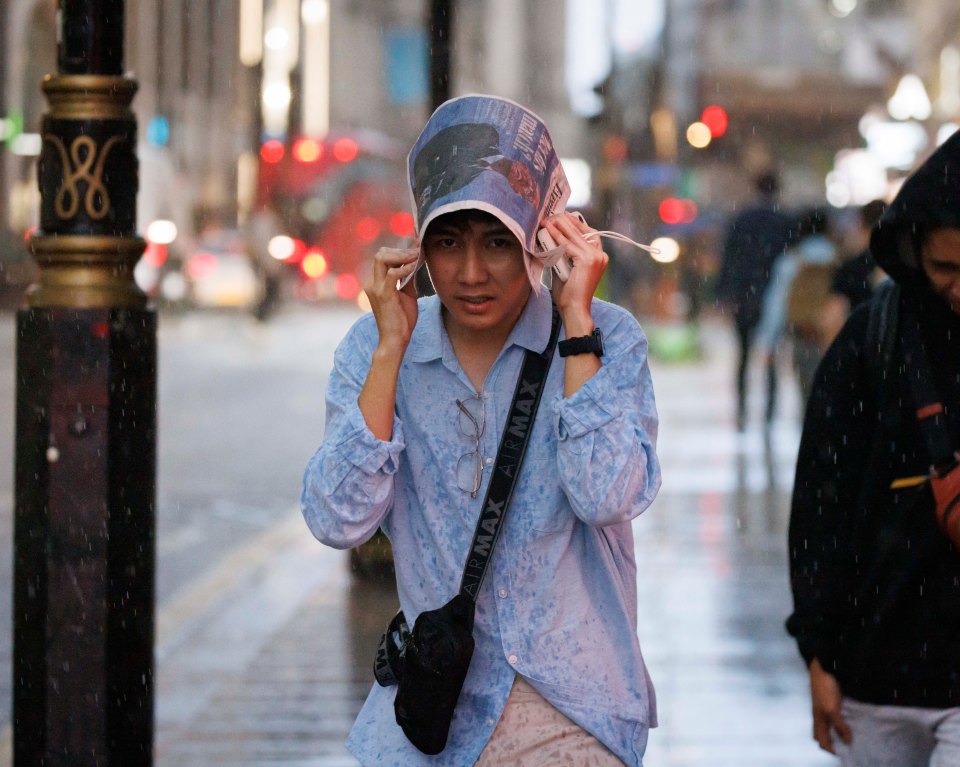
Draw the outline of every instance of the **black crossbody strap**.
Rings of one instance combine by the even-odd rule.
[[[506,509],[510,502],[529,439],[559,334],[561,320],[554,304],[550,340],[542,354],[527,350],[499,447],[493,471],[467,558],[459,592],[475,603],[493,550],[500,533]]]
[[[907,367],[906,371],[916,410],[916,414],[931,461],[932,466],[936,469],[954,463],[954,449],[951,443],[945,419],[944,406],[935,386],[919,326],[915,313],[909,310],[902,325],[902,336],[904,344]]]

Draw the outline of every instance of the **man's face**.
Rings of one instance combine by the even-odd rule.
[[[431,224],[424,239],[425,260],[434,286],[444,308],[448,333],[467,331],[484,334],[489,333],[502,343],[521,314],[531,290],[524,263],[522,246],[506,226],[492,216],[467,217],[454,215],[442,217]]]
[[[921,255],[921,263],[934,291],[944,299],[955,313],[960,314],[960,228],[941,228],[933,230],[927,235]]]

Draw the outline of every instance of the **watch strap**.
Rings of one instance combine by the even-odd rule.
[[[563,340],[558,343],[558,349],[561,357],[573,356],[583,354],[592,353],[599,357],[603,355],[603,351],[602,335],[599,328],[595,328],[591,335],[581,336]]]

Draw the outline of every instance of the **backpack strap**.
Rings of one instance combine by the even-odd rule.
[[[892,374],[898,337],[900,294],[899,285],[889,278],[877,286],[870,301],[866,336],[863,349],[865,360],[868,387],[873,392],[875,423],[871,440],[865,476],[873,476],[882,462],[884,452],[889,442],[883,437],[896,417],[896,408],[888,407],[887,403],[891,401]],[[857,506],[861,507],[867,502],[871,486],[869,482],[862,482],[858,496]]]
[[[903,339],[907,378],[912,396],[915,412],[931,462],[932,471],[939,476],[941,469],[955,465],[954,450],[947,427],[942,399],[936,389],[918,319],[909,304],[904,307],[904,315],[900,330]]]
[[[900,298],[900,287],[893,279],[886,279],[876,289],[870,302],[865,347],[870,378],[875,394],[875,400],[878,416],[878,423],[882,422],[882,414],[887,411],[886,404],[892,379],[894,357],[898,333]]]

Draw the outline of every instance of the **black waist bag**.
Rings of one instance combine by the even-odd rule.
[[[397,722],[410,742],[425,754],[437,755],[445,748],[455,708],[466,677],[474,650],[473,629],[476,599],[509,504],[532,428],[560,328],[559,314],[554,306],[551,339],[543,353],[527,351],[507,420],[510,429],[505,428],[462,578],[459,593],[440,608],[420,613],[411,632],[401,611],[397,613],[380,641],[374,664],[374,677],[381,686],[399,685],[394,706]]]
[[[430,755],[439,754],[445,747],[451,720],[467,673],[474,649],[472,631],[474,619],[474,603],[462,594],[458,594],[443,607],[419,614],[405,645],[404,658],[399,677],[398,689],[394,705],[396,720],[409,740],[421,751]]]

